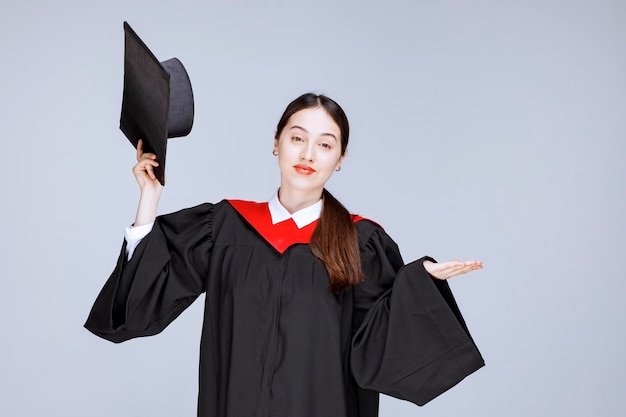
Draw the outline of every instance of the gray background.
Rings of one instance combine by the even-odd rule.
[[[286,103],[305,91],[325,92],[343,105],[353,127],[350,155],[328,187],[351,210],[379,221],[398,242],[407,261],[428,254],[440,259],[483,259],[485,269],[450,282],[488,366],[423,408],[385,396],[381,416],[622,416],[626,412],[624,342],[626,167],[626,6],[624,1],[293,1],[37,1],[3,2],[0,13],[0,120],[2,143],[0,227],[2,231],[2,302],[0,306],[0,407],[6,416],[195,416],[202,303],[200,299],[161,335],[116,345],[100,340],[82,328],[90,306],[115,263],[124,227],[133,220],[139,191],[130,172],[135,152],[118,129],[123,73],[123,20],[127,20],[162,61],[176,55],[184,63],[193,81],[196,103],[196,122],[190,137],[169,141],[168,181],[160,212],[230,197],[266,201],[278,186],[278,168],[271,154],[273,129]]]

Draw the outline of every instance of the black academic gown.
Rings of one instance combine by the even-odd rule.
[[[202,293],[206,293],[200,353],[200,377],[198,415],[204,417],[372,417],[378,416],[378,392],[422,405],[451,387],[483,365],[483,360],[470,336],[446,282],[432,279],[422,266],[423,259],[404,266],[396,244],[378,225],[365,219],[355,218],[366,281],[341,294],[335,294],[328,289],[328,277],[324,264],[312,255],[308,242],[315,223],[300,232],[291,219],[270,227],[267,204],[223,201],[217,204],[206,204],[158,217],[151,232],[142,240],[129,262],[123,246],[116,268],[97,298],[85,326],[96,335],[117,343],[136,337],[158,334]],[[293,231],[291,239],[278,226]]]

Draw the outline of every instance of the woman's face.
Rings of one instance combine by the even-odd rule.
[[[317,192],[321,195],[322,189],[335,170],[338,169],[343,159],[341,152],[341,136],[339,127],[328,113],[321,107],[300,110],[292,115],[274,144],[274,151],[278,154],[278,158],[281,175],[281,191]]]

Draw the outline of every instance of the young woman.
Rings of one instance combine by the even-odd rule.
[[[157,205],[163,188],[154,176],[155,156],[137,149],[138,164],[132,169],[142,191],[134,227],[128,229],[118,264],[97,299],[85,326],[93,333],[114,342],[159,333],[203,292],[207,292],[200,355],[199,417],[366,417],[378,415],[378,393],[381,392],[422,405],[482,366],[483,361],[468,332],[445,279],[483,267],[479,261],[437,263],[428,256],[405,266],[394,242],[377,223],[352,215],[323,187],[334,171],[339,171],[348,146],[349,122],[338,104],[326,97],[307,93],[289,104],[277,126],[273,154],[277,156],[281,174],[280,187],[273,199],[266,203],[232,200],[204,204],[157,218]]]

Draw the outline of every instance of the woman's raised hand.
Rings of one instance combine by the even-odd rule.
[[[155,176],[154,172],[154,168],[160,164],[156,160],[156,155],[152,153],[145,153],[143,150],[143,140],[139,139],[137,146],[137,163],[132,170],[135,177],[142,191],[142,192],[147,191],[159,192],[162,186]]]
[[[458,275],[464,274],[477,269],[482,269],[482,261],[461,261],[457,260],[440,263],[435,263],[426,259],[423,263],[425,269],[430,275],[438,279],[445,280]]]
[[[143,153],[143,141],[139,140],[137,146],[137,163],[133,168],[133,172],[141,190],[141,194],[136,216],[134,226],[139,226],[154,222],[156,216],[158,204],[163,187],[154,174],[154,167],[159,165],[156,159],[156,155],[152,153]]]

